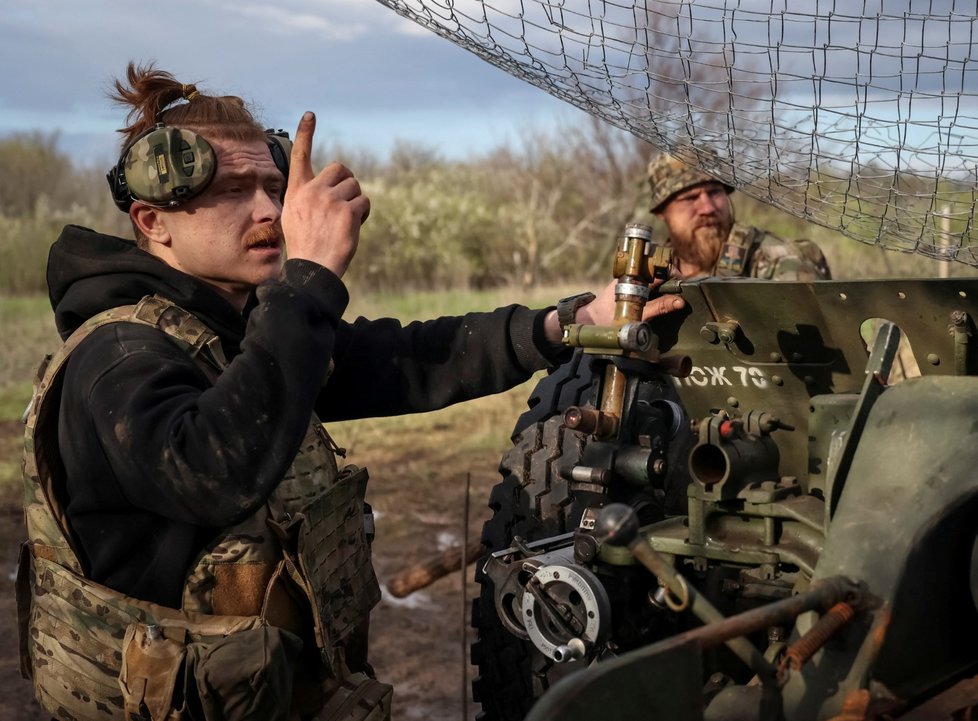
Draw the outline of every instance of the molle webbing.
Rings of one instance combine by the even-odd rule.
[[[749,275],[751,256],[765,233],[761,230],[735,222],[723,246],[715,268],[714,275],[724,277],[739,277]]]
[[[25,448],[24,459],[25,517],[28,533],[17,578],[18,619],[22,675],[33,679],[35,696],[43,707],[58,718],[125,718],[119,679],[122,660],[122,638],[130,624],[171,624],[220,637],[263,622],[258,617],[198,616],[131,598],[84,578],[62,503],[65,493],[65,473],[58,446],[58,413],[65,367],[72,352],[95,330],[111,323],[132,322],[160,328],[214,376],[225,360],[216,337],[198,320],[161,298],[146,297],[138,304],[110,309],[93,317],[78,327],[57,352],[42,361],[34,381],[34,393],[25,415]]]

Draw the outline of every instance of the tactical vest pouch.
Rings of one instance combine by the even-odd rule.
[[[247,721],[254,719],[285,721],[289,718],[293,692],[293,673],[302,645],[299,637],[281,628],[265,626],[233,634],[210,643],[191,643],[187,649],[186,699],[191,718],[200,721]]]
[[[120,679],[126,711],[131,717],[156,721],[245,721],[249,719],[284,721],[289,718],[292,689],[293,668],[302,644],[298,637],[282,629],[265,626],[239,631],[226,636],[189,642],[186,629],[177,627],[134,624],[129,627],[124,641],[122,669]]]
[[[172,705],[180,706],[183,689],[178,680],[183,651],[179,639],[189,639],[188,648],[197,642],[236,637],[264,625],[259,617],[197,616],[130,598],[81,577],[53,562],[34,555],[30,576],[33,600],[30,610],[29,656],[35,694],[40,704],[57,719],[104,719],[110,721],[129,720],[120,681],[124,657],[123,630],[154,625],[164,628],[162,637],[175,643],[156,647],[129,670],[130,695],[141,694],[160,712],[171,692]],[[176,665],[177,671],[163,671],[165,683],[155,679],[140,691],[136,689],[136,668],[157,663],[166,670]],[[172,721],[190,717],[174,715]],[[282,641],[287,649],[290,641]]]
[[[752,257],[764,233],[758,229],[738,223],[734,223],[722,248],[714,269],[713,275],[721,277],[739,277],[747,275],[752,263]]]
[[[322,721],[388,721],[391,717],[391,703],[393,692],[393,686],[379,682],[365,673],[357,673],[345,677],[339,687],[317,717]]]
[[[183,706],[182,692],[174,699],[178,679],[183,671],[186,654],[186,629],[165,628],[157,625],[133,624],[128,627],[123,643],[122,665],[119,679],[126,713],[132,718],[147,718],[153,721],[164,721],[179,716]]]
[[[337,481],[278,527],[286,554],[294,557],[294,562],[301,571],[299,582],[308,584],[306,594],[311,603],[317,643],[327,666],[336,677],[341,675],[337,670],[343,667],[342,645],[380,599],[380,588],[372,566],[364,522],[364,500],[368,476],[365,469],[348,466],[341,473]]]

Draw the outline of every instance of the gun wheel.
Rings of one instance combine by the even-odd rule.
[[[581,511],[572,505],[566,482],[558,473],[559,464],[577,462],[586,443],[586,436],[563,427],[560,414],[565,407],[583,404],[592,387],[590,360],[578,352],[571,361],[537,384],[528,402],[530,409],[519,418],[513,433],[514,445],[502,458],[499,469],[503,480],[492,489],[488,505],[494,512],[483,528],[482,541],[492,552],[508,548],[515,536],[531,541],[564,533],[575,528],[580,520]],[[535,700],[559,677],[576,668],[577,664],[563,664],[557,667],[529,642],[516,638],[504,629],[496,613],[492,582],[481,571],[481,562],[477,565],[476,580],[481,586],[480,595],[472,604],[472,626],[476,629],[477,637],[471,648],[471,660],[479,671],[472,684],[474,699],[483,706],[480,721],[518,721],[524,718]]]

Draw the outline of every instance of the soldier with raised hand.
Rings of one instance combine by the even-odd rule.
[[[672,247],[676,268],[684,279],[693,279],[706,276],[747,277],[782,280],[824,280],[832,278],[823,252],[808,239],[794,240],[782,239],[764,230],[736,222],[729,195],[734,189],[699,169],[667,153],[659,153],[649,161],[647,176],[651,193],[649,210],[666,225],[669,234],[668,243]]]
[[[562,322],[610,324],[614,311],[613,283],[592,300],[535,311],[518,305],[404,325],[393,319],[343,321],[348,295],[341,278],[354,257],[371,206],[351,170],[335,162],[316,174],[311,164],[315,117],[304,114],[292,147],[283,133],[264,130],[240,98],[206,94],[154,67],[130,65],[112,97],[130,110],[118,164],[107,173],[113,200],[130,217],[136,242],[69,225],[50,249],[47,280],[57,326],[65,344],[40,368],[26,422],[25,469],[28,539],[19,575],[22,662],[42,706],[58,719],[384,719],[390,716],[391,687],[374,679],[366,654],[366,620],[380,593],[370,560],[365,470],[336,463],[342,453],[321,422],[428,411],[508,389],[569,356],[560,342]],[[680,307],[682,300],[668,295],[648,303],[646,318]]]

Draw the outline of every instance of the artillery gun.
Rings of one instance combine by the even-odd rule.
[[[713,279],[657,288],[683,294],[687,309],[642,328],[637,290],[656,273],[655,248],[643,231],[632,227],[620,243],[614,274],[621,286],[619,318],[609,329],[571,329],[575,358],[540,383],[515,428],[481,540],[489,551],[476,568],[482,592],[472,611],[478,637],[471,654],[480,674],[472,686],[486,721],[593,718],[821,719],[969,717],[978,699],[977,502],[972,403],[978,391],[974,310],[978,281],[954,279],[790,282]],[[516,3],[380,0],[398,12],[515,76],[775,207],[866,244],[977,267],[974,14],[946,4],[874,4],[842,10],[841,3],[736,3],[708,0],[638,3],[526,0]]]
[[[567,327],[564,342],[577,347],[572,361],[539,382],[513,432],[514,447],[503,457],[481,542],[490,550],[476,567],[482,595],[473,603],[475,693],[484,721],[613,719],[787,719],[949,718],[978,704],[978,479],[974,446],[978,353],[974,318],[978,279],[945,279],[797,282],[721,279],[663,283],[651,292],[682,294],[686,308],[648,324],[638,323],[649,282],[666,274],[668,250],[654,246],[648,227],[632,225],[617,243],[617,319],[611,328]]]

